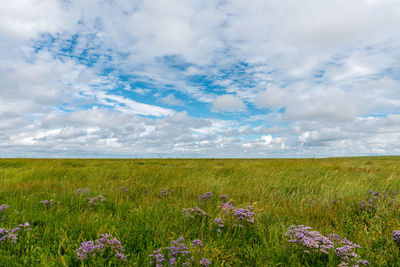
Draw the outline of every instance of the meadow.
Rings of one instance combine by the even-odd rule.
[[[185,263],[197,266],[331,266],[344,265],[343,260],[331,250],[327,254],[312,248],[304,252],[305,244],[297,237],[289,243],[290,236],[285,235],[291,225],[302,225],[311,227],[325,238],[333,233],[359,246],[353,246],[359,258],[368,261],[371,266],[400,266],[399,247],[393,239],[393,231],[400,229],[400,157],[367,157],[359,158],[296,159],[86,159],[0,159],[0,205],[7,205],[0,209],[0,233],[4,238],[0,242],[0,266],[149,266],[158,263],[168,267],[173,256],[177,267]],[[18,239],[12,240],[12,235],[6,235],[5,229],[10,233],[15,232]],[[104,249],[94,248],[99,242],[107,245]],[[81,248],[83,242],[87,246],[92,246],[92,251]],[[349,266],[357,264],[349,260]]]

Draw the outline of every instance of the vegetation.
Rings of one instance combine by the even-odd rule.
[[[393,231],[400,229],[400,157],[372,157],[366,158],[293,159],[140,159],[131,160],[117,159],[0,159],[0,205],[7,204],[0,211],[0,228],[10,230],[19,225],[25,228],[18,231],[18,238],[16,242],[6,239],[0,243],[0,266],[40,265],[45,266],[98,266],[115,265],[148,266],[150,261],[158,257],[156,253],[159,248],[167,260],[168,250],[174,240],[184,240],[191,251],[190,241],[201,243],[201,255],[196,255],[195,266],[208,260],[215,266],[243,265],[252,266],[338,266],[341,260],[337,257],[323,253],[306,253],[298,244],[289,242],[285,234],[291,225],[309,226],[318,231],[318,236],[326,237],[333,232],[359,245],[356,253],[375,266],[400,266],[399,248],[392,238]],[[102,253],[96,250],[97,255],[84,259],[78,258],[77,251],[84,242],[99,240],[105,232],[119,244]],[[122,251],[119,241],[124,250],[123,258],[115,256],[112,249]],[[233,207],[240,210],[240,214],[226,205],[228,199]],[[26,221],[32,230],[25,231]]]

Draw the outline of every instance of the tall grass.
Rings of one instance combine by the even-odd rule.
[[[245,265],[250,266],[337,266],[339,262],[335,257],[314,256],[306,254],[288,242],[284,235],[288,227],[293,224],[309,225],[323,234],[337,233],[360,245],[359,254],[374,266],[400,266],[399,249],[391,239],[392,230],[400,229],[400,196],[394,191],[400,191],[400,157],[377,157],[371,158],[292,159],[240,159],[236,160],[216,159],[183,160],[179,159],[93,160],[73,159],[0,159],[0,204],[9,204],[4,221],[0,221],[0,228],[11,228],[21,223],[30,222],[32,230],[21,236],[16,244],[6,243],[0,244],[0,266],[7,266],[69,266],[86,264],[99,266],[114,265],[147,266],[149,261],[149,255],[158,248],[168,246],[171,241],[183,236],[188,240],[199,238],[203,241],[205,253],[215,266]],[[252,205],[255,213],[255,224],[241,229],[231,228],[218,233],[212,222],[220,212],[218,199],[202,208],[209,214],[203,218],[186,219],[181,210],[199,205],[198,196],[210,190],[215,196],[227,194],[235,205],[242,206]],[[82,242],[96,239],[104,232],[111,233],[119,239],[125,248],[128,262],[122,263],[109,259],[98,258],[82,263],[76,256],[76,250]],[[367,190],[390,192],[390,197],[382,198],[373,209],[361,209],[360,202],[365,199]],[[95,207],[87,207],[87,197],[103,195],[108,201]],[[89,196],[76,196],[77,188],[90,188]],[[168,197],[160,198],[162,188],[175,189]],[[47,208],[38,201],[54,199],[55,205]],[[122,186],[127,187],[128,193],[118,189]]]

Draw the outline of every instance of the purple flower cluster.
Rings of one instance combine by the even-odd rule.
[[[316,231],[311,231],[312,229],[311,227],[300,225],[296,226],[292,224],[285,235],[289,238],[289,242],[298,244],[307,252],[317,252],[319,251],[326,254],[329,254],[329,251],[334,248],[334,243],[328,238]]]
[[[291,225],[285,235],[289,238],[289,242],[298,244],[302,248],[304,252],[310,253],[314,253],[321,252],[329,255],[334,253],[341,261],[341,266],[348,266],[349,263],[356,264],[355,266],[364,265],[368,265],[369,262],[360,258],[360,256],[355,253],[355,249],[361,247],[345,238],[342,239],[341,237],[335,234],[332,234],[327,237],[321,234],[317,231],[313,231],[311,227],[300,225]]]
[[[204,258],[200,260],[199,264],[203,266],[207,266],[211,265],[211,263],[208,259],[204,259]]]
[[[184,238],[181,236],[176,240],[171,242],[172,244],[172,246],[168,247],[165,248],[171,252],[169,252],[170,260],[170,264],[173,265],[174,265],[175,261],[181,257],[183,257],[191,253],[188,248],[184,242],[185,242]]]
[[[52,199],[50,200],[43,200],[39,202],[39,204],[43,204],[47,207],[53,206],[54,205],[54,201]]]
[[[400,230],[394,230],[392,234],[393,240],[395,243],[400,244]]]
[[[197,239],[193,240],[191,244],[192,248],[197,246],[198,247],[202,247],[203,245],[201,240],[200,239]]]
[[[222,219],[223,218],[217,218],[214,220],[214,224],[217,225],[218,229],[217,228],[217,232],[221,232],[221,228],[225,227],[224,226],[224,223]]]
[[[254,225],[254,214],[252,211],[253,209],[249,206],[246,208],[238,208],[234,210],[234,214],[236,218],[243,221],[244,220],[250,223],[253,223]]]
[[[183,266],[192,266],[195,262],[195,258],[199,259],[201,253],[200,248],[204,245],[200,239],[196,239],[191,242],[192,252],[187,245],[184,238],[182,236],[175,240],[171,241],[172,246],[164,248],[168,254],[167,260],[162,252],[162,248],[154,251],[149,256],[151,259],[150,264],[158,267],[163,266],[163,262],[168,262],[170,266],[174,266],[179,263]],[[208,266],[212,263],[208,259],[202,258],[199,262],[200,265],[204,266]]]
[[[227,202],[222,204],[222,209],[225,214],[229,216],[236,222],[234,226],[244,227],[243,222],[247,222],[253,224],[254,224],[254,213],[252,207],[248,206],[247,208],[235,208],[232,203],[229,201]]]
[[[108,252],[114,253],[117,258],[124,261],[127,260],[124,254],[124,249],[118,239],[113,237],[112,235],[107,233],[103,233],[99,239],[95,242],[91,241],[82,242],[80,247],[76,250],[77,254],[77,258],[81,260],[86,260],[86,259],[95,257],[97,255],[104,255]]]
[[[196,206],[192,208],[183,209],[182,213],[183,212],[185,214],[186,218],[189,218],[202,217],[207,215],[207,213],[198,207]]]
[[[76,190],[76,195],[78,195],[78,196],[82,194],[82,191],[84,195],[88,195],[89,191],[89,188],[84,189],[80,188]]]
[[[160,192],[160,197],[163,198],[167,197],[176,190],[172,189],[168,190],[167,188],[162,188],[162,190]]]
[[[11,243],[16,243],[18,239],[17,234],[20,230],[29,231],[31,230],[30,225],[28,222],[25,222],[25,224],[20,224],[16,227],[11,230],[0,228],[0,244],[7,240],[7,239],[11,241]]]
[[[227,202],[222,204],[222,210],[227,214],[231,214],[235,209],[235,208],[231,202],[229,201]]]
[[[9,208],[10,207],[6,204],[2,204],[0,207],[0,212],[4,212],[5,210]]]
[[[227,195],[223,194],[222,196],[221,194],[219,198],[225,203],[227,200],[228,202],[229,197]]]
[[[203,195],[199,195],[200,204],[202,205],[206,202],[211,201],[211,200],[213,196],[214,195],[210,192],[207,192]]]
[[[361,210],[365,210],[370,211],[376,208],[379,200],[384,197],[389,195],[386,192],[382,193],[381,193],[377,191],[375,192],[371,190],[368,190],[366,194],[366,199],[364,199],[359,202],[359,206]]]
[[[121,191],[128,192],[129,191],[126,187],[122,186],[118,189]]]
[[[161,252],[161,247],[160,249],[153,251],[153,253],[148,256],[154,259],[151,262],[150,260],[150,264],[154,264],[157,267],[162,266],[162,262],[166,261],[166,260]]]
[[[104,197],[100,195],[96,197],[92,197],[88,198],[88,205],[91,206],[97,206],[98,204],[106,201],[106,197],[105,199]]]
[[[345,238],[341,241],[341,244],[342,246],[335,249],[335,253],[342,261],[347,263],[351,261],[353,259],[355,259],[359,257],[354,251],[356,248],[360,248],[362,247],[352,242]]]
[[[2,221],[6,220],[4,218],[4,214],[5,210],[9,208],[10,207],[6,204],[2,204],[0,207],[0,212],[4,213],[3,214],[1,218],[1,222]]]

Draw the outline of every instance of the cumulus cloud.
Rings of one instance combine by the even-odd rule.
[[[213,103],[212,110],[215,112],[226,112],[241,111],[245,110],[246,106],[243,101],[239,98],[233,95],[223,95],[216,97],[216,98]]]

